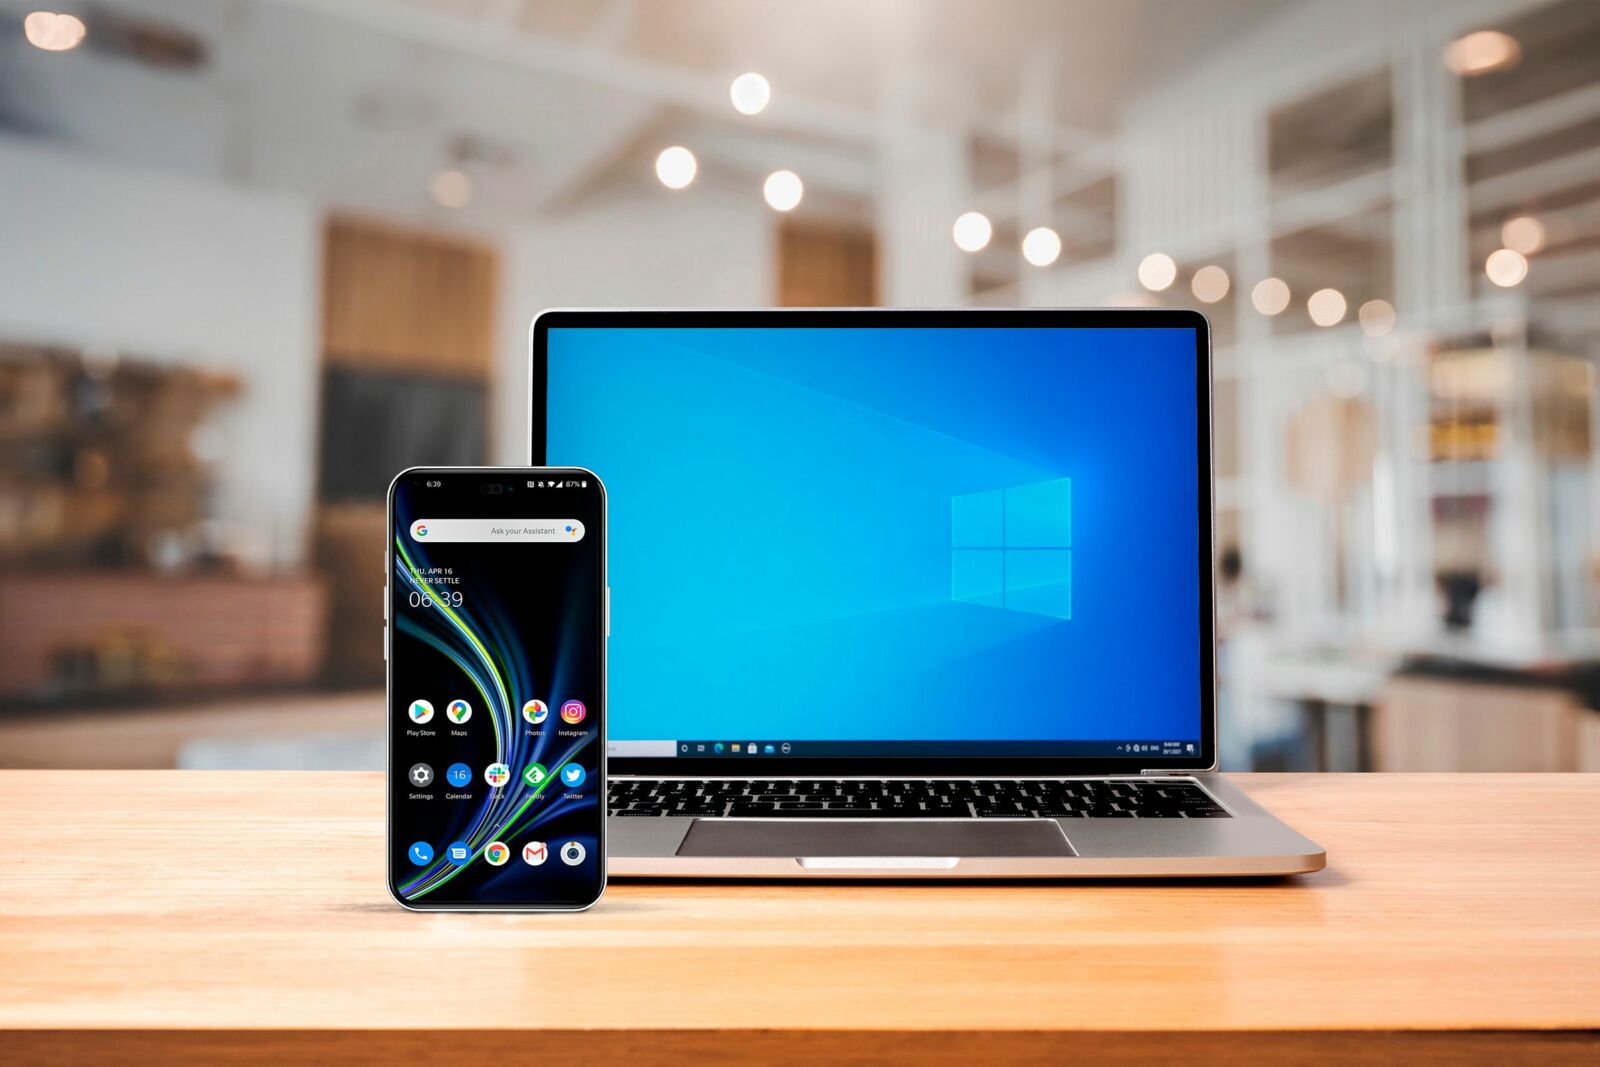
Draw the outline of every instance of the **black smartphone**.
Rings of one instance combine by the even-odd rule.
[[[577,468],[412,468],[395,477],[388,495],[386,629],[389,759],[388,882],[392,895],[409,909],[583,910],[597,902],[605,887],[605,658],[608,617],[605,489],[594,472]]]

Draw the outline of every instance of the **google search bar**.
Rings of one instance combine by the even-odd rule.
[[[569,543],[582,540],[585,533],[584,523],[575,519],[418,519],[411,524],[410,535],[413,541],[420,543]]]

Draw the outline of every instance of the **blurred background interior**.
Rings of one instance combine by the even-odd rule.
[[[381,555],[384,489],[403,465],[525,462],[526,336],[533,313],[552,305],[1152,305],[1201,307],[1214,322],[1224,769],[1600,769],[1600,385],[1600,4],[1590,0],[811,0],[219,0],[0,1],[0,765],[42,767],[381,767]]]

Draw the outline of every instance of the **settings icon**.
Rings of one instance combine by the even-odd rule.
[[[408,778],[412,785],[419,788],[431,785],[434,779],[434,772],[428,764],[419,763],[413,765],[408,772]]]

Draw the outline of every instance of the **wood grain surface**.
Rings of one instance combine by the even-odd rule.
[[[1276,882],[989,884],[615,882],[594,911],[573,915],[411,914],[392,902],[383,886],[383,778],[367,773],[0,771],[0,1047],[27,1059],[85,1062],[104,1057],[226,1062],[452,1056],[495,1049],[519,1031],[545,1031],[588,1055],[807,1062],[907,1058],[930,1063],[996,1056],[1045,1062],[1084,1052],[1114,1061],[1171,1053],[1236,1061],[1423,1054],[1451,1062],[1486,1062],[1524,1056],[1595,1063],[1600,1046],[1600,775],[1239,775],[1236,780],[1258,800],[1329,850],[1326,871]]]

